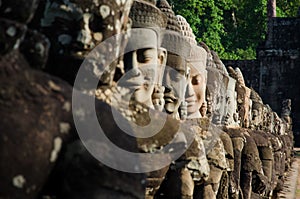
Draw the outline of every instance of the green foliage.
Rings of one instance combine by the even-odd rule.
[[[221,42],[221,38],[224,34],[224,27],[222,22],[223,20],[223,10],[219,7],[225,7],[223,8],[230,7],[226,4],[229,4],[222,1],[206,0],[173,0],[170,2],[176,14],[184,16],[190,24],[191,28],[193,29],[194,33],[199,41],[204,41],[209,47],[213,49],[217,52],[224,52],[224,47]]]
[[[277,16],[280,17],[297,17],[298,8],[300,7],[300,1],[298,0],[282,0],[275,2],[277,3],[277,7],[276,12],[277,10]]]
[[[259,42],[263,41],[265,36],[266,30],[267,15],[266,11],[267,5],[267,0],[169,0],[170,3],[173,7],[175,13],[184,16],[190,24],[198,41],[203,41],[213,50],[217,52],[222,59],[231,59],[235,60],[240,59],[256,59],[256,48]],[[300,5],[300,0],[284,0],[277,2],[277,14],[281,17],[290,17],[295,16]]]

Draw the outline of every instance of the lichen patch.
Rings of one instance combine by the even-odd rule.
[[[60,152],[62,144],[62,139],[60,137],[56,137],[54,140],[54,147],[51,153],[50,160],[50,162],[55,162],[58,156],[59,151]]]
[[[49,81],[48,84],[51,89],[55,91],[61,91],[61,87],[60,87],[52,81]]]
[[[71,108],[71,103],[69,102],[65,102],[63,106],[63,110],[67,111],[65,112],[70,112]]]
[[[16,28],[14,26],[10,26],[6,31],[6,34],[11,37],[14,37],[16,34]]]
[[[18,188],[21,189],[23,188],[26,182],[26,180],[23,175],[19,175],[15,176],[12,180],[13,185]]]
[[[71,128],[70,124],[65,122],[61,122],[59,125],[59,127],[60,133],[64,134],[68,134]]]
[[[100,10],[99,10],[102,17],[104,20],[108,15],[109,17],[110,11],[110,7],[106,5],[102,5],[100,8]]]

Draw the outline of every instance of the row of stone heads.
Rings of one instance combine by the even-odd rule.
[[[252,128],[258,130],[269,130],[274,133],[282,134],[290,127],[283,123],[281,119],[269,106],[264,104],[258,93],[246,86],[243,75],[239,68],[234,69],[230,67],[226,68],[216,53],[208,48],[206,44],[202,42],[198,44],[191,28],[185,18],[179,15],[175,15],[170,6],[166,1],[161,1],[157,2],[157,7],[148,2],[140,1],[134,1],[129,14],[132,22],[131,29],[123,39],[126,38],[126,46],[124,52],[123,66],[126,73],[119,81],[117,85],[130,89],[130,97],[141,103],[145,104],[158,110],[172,114],[175,118],[180,119],[208,117],[216,124],[234,127],[241,127]],[[283,102],[283,116],[289,117],[291,106],[289,100]],[[105,97],[100,94],[100,98]]]
[[[37,1],[27,2],[24,6],[30,8],[28,12],[14,2],[4,1],[1,6],[1,21],[7,28],[1,36],[6,43],[2,53],[21,44],[20,48],[28,59],[31,64],[41,68],[45,63],[47,71],[59,76],[73,84],[78,68],[71,60],[85,60],[81,66],[85,66],[99,79],[104,83],[112,84],[113,81],[118,82],[119,86],[128,88],[134,99],[142,103],[159,110],[163,110],[177,118],[185,119],[189,118],[210,117],[214,123],[226,125],[258,128],[283,129],[275,126],[280,124],[280,119],[277,114],[272,112],[269,106],[263,104],[262,100],[256,92],[246,87],[242,73],[239,69],[226,68],[216,53],[208,48],[206,44],[202,42],[198,43],[188,22],[181,16],[175,14],[166,0],[152,1],[137,0],[133,1],[77,1],[69,0],[63,1],[49,0],[45,3],[41,2],[35,18],[33,16],[34,11],[37,7]],[[38,38],[37,33],[28,31],[25,37],[26,28],[23,24],[28,23],[33,17],[33,22],[29,25],[37,29],[48,37],[51,42],[43,42],[35,40],[48,40],[44,38]],[[290,113],[290,105],[288,105],[283,112]],[[71,72],[67,68],[65,62],[70,62]],[[47,61],[49,43],[51,43],[50,53]],[[66,69],[67,76],[63,73],[62,67]],[[74,72],[74,77],[69,78],[70,74]],[[81,81],[76,81],[81,85]]]

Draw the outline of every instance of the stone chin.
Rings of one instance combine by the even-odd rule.
[[[168,114],[174,114],[172,113],[177,112],[177,108],[176,110],[177,104],[175,103],[166,102],[165,105],[165,109]]]

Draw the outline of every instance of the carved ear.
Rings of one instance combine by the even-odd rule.
[[[164,66],[166,65],[167,59],[167,50],[164,48],[160,47],[158,50],[158,58],[159,64],[163,65]]]
[[[163,75],[164,73],[167,60],[167,50],[164,48],[158,48],[158,60],[157,62],[158,66],[158,70],[157,81],[158,85],[161,85],[163,80]]]

